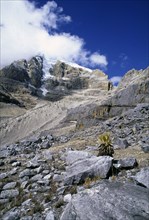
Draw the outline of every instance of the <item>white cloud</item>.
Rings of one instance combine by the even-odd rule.
[[[56,2],[52,1],[48,2],[41,8],[37,8],[34,3],[32,3],[27,0],[22,0],[12,1],[6,0],[1,2],[1,22],[0,26],[1,30],[1,67],[9,64],[15,60],[22,59],[28,59],[33,56],[39,54],[43,54],[49,58],[54,59],[61,59],[73,62],[77,62],[88,65],[92,63],[92,66],[98,65],[102,67],[107,66],[107,61],[105,56],[98,53],[94,53],[92,54],[84,48],[85,41],[80,38],[69,33],[63,33],[57,34],[56,32],[58,29],[60,23],[67,23],[71,21],[71,17],[63,14],[62,15],[63,9],[57,6]]]
[[[100,54],[96,52],[97,53],[93,53],[90,57],[91,64],[93,65],[93,66],[98,64],[99,65],[107,66],[108,63],[106,57],[104,55],[100,55]]]
[[[122,77],[118,76],[113,76],[115,77],[110,78],[110,81],[114,84],[112,85],[116,85],[121,81]]]

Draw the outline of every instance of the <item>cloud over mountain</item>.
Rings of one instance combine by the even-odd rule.
[[[112,85],[116,85],[121,81],[122,77],[118,76],[112,76],[114,77],[110,78],[110,81],[114,84]]]
[[[105,67],[108,63],[106,57],[96,52],[92,54],[85,48],[85,44],[84,40],[76,36],[69,33],[58,33],[59,27],[60,24],[71,22],[71,17],[63,14],[63,9],[57,6],[56,2],[52,1],[46,3],[43,7],[39,8],[36,7],[35,3],[32,3],[26,0],[10,1],[6,0],[1,2],[1,22],[0,26],[1,30],[1,66],[9,64],[15,60],[24,58],[28,59],[33,56],[39,54],[43,54],[48,57],[52,59],[61,59],[69,61],[77,62],[85,65],[89,65],[101,67]]]

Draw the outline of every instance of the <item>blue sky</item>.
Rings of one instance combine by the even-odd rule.
[[[1,0],[1,20],[0,24],[1,32],[1,66],[5,66],[18,59],[28,59],[33,56],[39,54],[43,54],[50,59],[61,59],[74,62],[95,69],[101,69],[108,74],[110,78],[114,76],[122,76],[129,70],[133,68],[138,69],[145,69],[149,64],[149,0],[57,0],[48,2],[47,0],[16,0],[12,1],[8,0]]]
[[[146,68],[149,64],[149,0],[55,0],[58,5],[63,7],[64,13],[71,16],[72,20],[69,24],[60,26],[60,31],[70,32],[72,34],[77,35],[85,40],[86,45],[89,50],[93,52],[98,51],[107,56],[108,63],[107,70],[105,70],[110,76],[119,75],[123,75],[127,71],[133,68],[139,69]],[[40,6],[46,2],[46,0],[37,1]]]

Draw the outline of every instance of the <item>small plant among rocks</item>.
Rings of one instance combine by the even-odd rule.
[[[109,133],[105,133],[101,135],[100,134],[98,141],[100,145],[99,146],[99,151],[97,156],[110,156],[111,156],[111,158],[114,153],[114,148],[113,148],[111,140],[110,135]]]
[[[86,188],[90,188],[92,184],[97,182],[98,181],[102,179],[98,176],[94,176],[93,178],[87,177],[84,182],[84,187]]]

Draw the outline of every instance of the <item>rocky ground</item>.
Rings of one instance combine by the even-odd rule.
[[[96,82],[89,79],[90,88],[75,90],[70,94],[54,102],[44,100],[38,96],[33,96],[28,87],[23,94],[21,84],[18,83],[18,92],[13,94],[14,90],[9,89],[9,99],[5,93],[1,101],[1,121],[0,176],[0,219],[5,220],[34,220],[38,219],[53,220],[109,220],[113,219],[118,220],[149,220],[149,124],[148,81],[149,69],[142,71],[132,71],[128,72],[117,89],[111,89],[107,88],[108,82],[103,73],[95,72],[101,76],[105,84],[102,89],[97,88],[102,81]],[[97,156],[99,151],[99,147],[98,136],[109,131],[115,153],[111,156]],[[21,72],[35,85],[40,85],[38,78],[34,78],[34,71],[39,68],[37,59],[30,60],[31,69],[27,70],[30,75],[30,80],[26,72]],[[56,74],[65,74],[72,79],[68,73],[75,70],[59,62],[55,67]],[[27,69],[27,63],[24,61],[19,68]],[[24,107],[14,103],[15,99],[24,104]],[[11,67],[8,67],[2,71],[5,79],[5,71]],[[62,86],[64,82],[60,80],[58,86]],[[12,102],[6,103],[13,96]],[[73,81],[71,85],[76,85],[76,81]],[[78,78],[78,68],[75,72]],[[42,73],[40,68],[40,78]]]
[[[61,219],[65,220],[80,219],[100,219],[111,219],[111,216],[116,219],[148,219],[149,215],[148,202],[149,187],[148,174],[149,171],[148,166],[149,159],[148,154],[148,123],[149,105],[142,104],[134,109],[127,112],[122,116],[118,116],[101,123],[101,125],[81,130],[71,131],[65,135],[59,136],[46,131],[39,137],[34,137],[20,141],[10,145],[6,145],[1,148],[0,157],[0,167],[1,171],[0,178],[0,189],[1,219]],[[96,157],[98,150],[97,137],[101,132],[110,131],[113,138],[113,143],[115,150],[113,157],[105,156]]]

